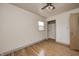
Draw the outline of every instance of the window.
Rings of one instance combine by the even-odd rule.
[[[44,30],[44,22],[42,21],[38,21],[38,30],[40,31]]]

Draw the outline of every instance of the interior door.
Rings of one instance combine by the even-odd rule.
[[[74,13],[76,14],[71,14],[70,17],[70,48],[73,49],[79,50],[79,13]]]

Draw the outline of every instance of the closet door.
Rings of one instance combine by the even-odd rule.
[[[79,13],[74,13],[76,14],[71,14],[70,17],[70,48],[73,49],[79,50]]]

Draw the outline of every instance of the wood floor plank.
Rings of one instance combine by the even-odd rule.
[[[33,45],[29,47],[24,48],[22,49],[9,54],[6,56],[13,56],[11,55],[18,56],[45,56],[43,55],[48,56],[79,56],[79,51],[72,50],[68,47],[57,43],[53,40],[51,39],[47,39],[49,40],[45,40]]]

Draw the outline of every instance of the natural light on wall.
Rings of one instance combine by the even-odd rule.
[[[38,30],[40,31],[44,30],[44,22],[42,21],[38,21]]]

